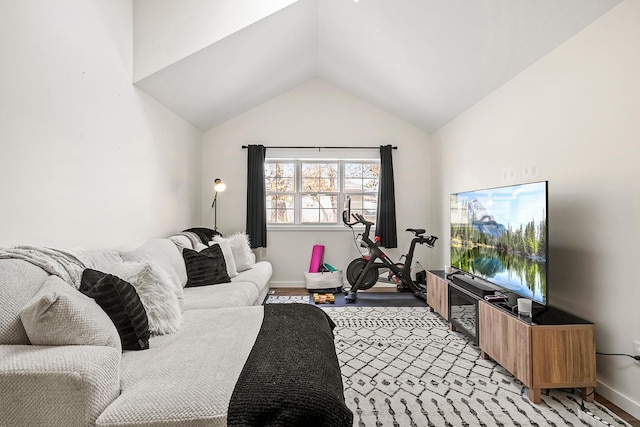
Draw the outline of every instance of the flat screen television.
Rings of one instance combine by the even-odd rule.
[[[516,294],[544,305],[548,305],[548,183],[544,181],[450,194],[451,233],[450,258],[451,266],[474,277],[478,277]]]

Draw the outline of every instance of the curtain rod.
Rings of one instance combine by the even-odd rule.
[[[317,150],[324,149],[378,149],[382,146],[265,146],[265,149],[271,148],[272,149],[319,149]],[[242,146],[243,150],[244,149],[248,148],[247,144]],[[396,150],[398,147],[393,145],[392,149]]]

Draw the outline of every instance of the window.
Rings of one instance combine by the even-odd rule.
[[[362,213],[369,221],[375,222],[377,209],[379,161],[323,160],[319,161],[301,160],[267,160],[265,164],[265,176],[267,223],[271,225],[339,225],[342,220],[341,213],[344,206],[345,196],[350,195],[352,212]]]

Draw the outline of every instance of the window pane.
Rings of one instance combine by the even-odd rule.
[[[338,199],[336,195],[320,195],[320,222],[325,223],[335,223],[338,217],[337,212],[337,201]]]
[[[319,175],[320,168],[318,164],[314,163],[303,163],[302,166],[302,177],[305,178],[317,178]]]
[[[272,195],[268,195],[266,198],[267,218],[267,222],[272,224],[277,223],[294,223],[294,196]]]
[[[362,182],[362,191],[365,192],[377,192],[378,190],[378,179],[363,179]]]
[[[319,203],[319,199],[317,195],[313,195],[307,194],[302,196],[301,201],[302,199],[302,207],[305,208],[312,208],[317,209],[320,207]]]
[[[363,165],[363,177],[366,178],[374,178],[377,180],[379,176],[379,172],[380,166],[379,164],[367,164]]]
[[[359,163],[346,163],[345,166],[345,177],[348,178],[356,177],[357,178],[362,177],[362,171],[363,165]]]
[[[334,192],[338,191],[338,183],[336,178],[324,178],[320,180],[320,190],[318,191],[327,192]]]
[[[291,192],[295,191],[295,182],[294,178],[280,178],[277,183],[276,190],[274,191],[283,192]]]
[[[337,207],[338,195],[313,194],[304,194],[302,198],[301,223],[336,223],[338,218],[337,211]]]
[[[270,162],[265,164],[265,188],[267,192],[290,192],[295,191],[295,163],[286,163]]]
[[[302,191],[319,191],[319,187],[318,180],[317,178],[303,178],[302,181]]]
[[[344,191],[347,192],[362,192],[362,180],[358,178],[347,178],[349,179],[345,179],[345,186]]]
[[[281,210],[267,209],[267,224],[294,224],[294,210]]]
[[[284,177],[294,177],[295,175],[295,164],[293,163],[280,163],[281,170],[281,176]]]
[[[274,163],[266,163],[265,161],[265,177],[274,177],[276,174],[277,165]]]
[[[319,223],[319,210],[315,209],[302,209],[301,214],[301,222],[304,223]]]
[[[377,207],[377,195],[363,195],[363,206],[362,215],[369,221],[374,222],[376,221]]]

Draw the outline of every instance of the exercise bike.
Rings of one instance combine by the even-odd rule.
[[[414,234],[404,263],[394,263],[389,258],[379,247],[379,239],[376,235],[375,240],[370,239],[370,230],[374,223],[366,220],[361,214],[355,213],[350,214],[350,209],[345,209],[342,214],[343,223],[350,228],[359,223],[365,225],[365,230],[361,235],[361,246],[368,248],[368,253],[351,261],[346,270],[347,279],[351,287],[346,293],[345,299],[348,304],[356,301],[358,290],[367,290],[374,286],[379,279],[379,268],[385,268],[390,270],[389,277],[396,279],[398,290],[412,291],[415,296],[422,299],[426,299],[426,288],[411,279],[411,265],[416,244],[425,244],[432,249],[438,237],[432,236],[424,236],[425,229],[405,229]],[[350,216],[354,218],[355,222],[349,222]]]

